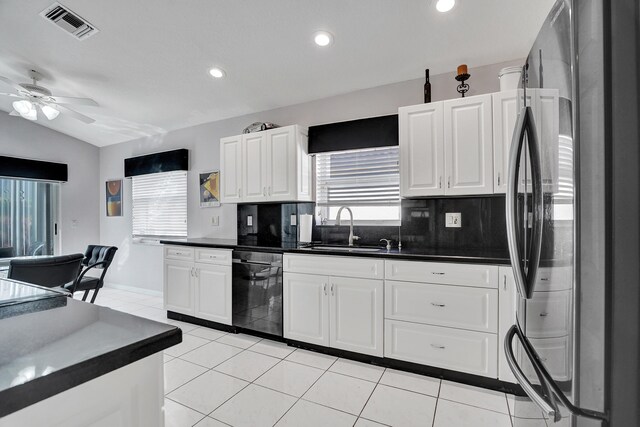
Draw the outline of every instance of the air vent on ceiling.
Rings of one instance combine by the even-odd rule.
[[[40,15],[64,30],[79,40],[83,40],[100,31],[97,28],[61,4],[56,2],[40,13]]]

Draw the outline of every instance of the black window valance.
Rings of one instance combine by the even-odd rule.
[[[398,126],[398,114],[383,116],[313,126],[309,126],[308,142],[309,154],[357,149],[395,146],[399,145]]]
[[[188,170],[188,149],[178,149],[175,150],[134,157],[125,159],[124,163],[125,177],[129,177],[154,173],[175,171],[182,170]]]
[[[41,180],[63,182],[68,181],[68,168],[67,164],[19,158],[4,156],[0,156],[0,176],[10,178]]]

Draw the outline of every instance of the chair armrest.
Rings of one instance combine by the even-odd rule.
[[[77,285],[82,279],[86,274],[87,272],[96,267],[102,265],[104,265],[105,270],[103,272],[99,280],[102,281],[103,277],[106,272],[106,267],[108,267],[109,263],[110,262],[104,261],[100,261],[102,262],[97,262],[88,266],[83,270],[81,272],[74,281],[71,291],[72,296],[75,293]]]

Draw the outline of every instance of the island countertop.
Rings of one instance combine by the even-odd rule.
[[[104,307],[68,298],[65,294],[27,284],[0,278],[0,294],[5,297],[0,303],[0,417],[4,416],[168,348],[182,341],[182,333],[179,328]]]

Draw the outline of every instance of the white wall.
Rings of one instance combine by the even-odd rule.
[[[52,130],[18,117],[13,117],[0,111],[0,155],[64,163],[68,164],[68,182],[61,185],[61,216],[59,226],[61,237],[61,253],[84,253],[87,244],[99,244],[99,218],[98,211],[100,191],[99,160],[99,149],[95,146]]]
[[[236,238],[236,205],[229,204],[216,208],[201,209],[198,205],[198,173],[219,168],[219,138],[241,134],[243,128],[255,121],[267,121],[282,125],[298,124],[305,126],[397,113],[397,107],[422,103],[424,79],[417,79],[354,92],[333,97],[173,131],[160,136],[145,138],[100,148],[100,183],[110,178],[118,178],[124,176],[124,158],[185,147],[190,150],[188,237],[203,237]],[[162,290],[162,247],[131,242],[131,181],[126,179],[124,198],[124,218],[107,218],[104,214],[104,199],[100,198],[100,237],[102,244],[117,245],[120,249],[107,277],[107,282],[157,291]],[[523,61],[518,60],[470,69],[471,78],[468,82],[471,88],[467,96],[499,91],[498,71],[505,66],[520,65]],[[457,83],[453,73],[431,76],[433,101],[460,97],[456,90]],[[211,218],[214,214],[220,217],[220,226],[211,226]]]

